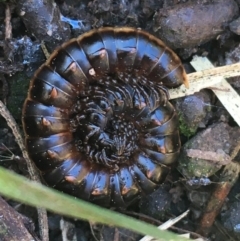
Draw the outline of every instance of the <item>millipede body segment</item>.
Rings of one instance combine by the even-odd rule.
[[[67,42],[55,51],[46,62],[36,72],[30,84],[28,95],[23,108],[22,117],[25,135],[26,145],[29,155],[41,172],[47,184],[82,199],[107,207],[125,207],[141,196],[152,192],[164,181],[172,165],[177,159],[180,148],[180,142],[178,128],[178,120],[175,110],[169,101],[167,88],[177,87],[183,83],[188,84],[185,71],[177,55],[160,40],[144,31],[128,27],[116,28],[105,27],[100,29],[91,31]]]

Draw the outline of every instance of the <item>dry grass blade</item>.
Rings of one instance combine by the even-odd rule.
[[[188,77],[191,82],[197,81],[199,79],[209,78],[219,76],[225,78],[233,77],[235,76],[239,76],[240,74],[240,63],[233,64],[219,67],[210,67],[209,64],[210,61],[205,57],[201,57],[195,56],[195,57],[191,63],[202,61],[200,62],[204,63],[200,65],[199,68],[197,68],[195,69],[199,71],[197,72],[189,74],[188,73]],[[201,65],[204,68],[200,68]]]
[[[234,74],[231,76],[236,76],[237,72],[240,76],[239,69],[240,71],[240,63],[236,64],[227,66],[224,66],[224,69],[228,74],[225,75],[222,71],[218,72],[216,67],[215,69],[214,66],[207,58],[195,57],[192,62],[191,60],[191,65],[198,71],[202,71],[206,69],[211,72],[211,68],[213,69],[211,74],[215,73],[219,73],[223,75],[220,77],[221,81],[220,83],[211,86],[213,91],[216,95],[220,101],[239,126],[240,126],[240,97],[238,94],[227,81],[224,77],[229,77],[230,73]],[[229,71],[227,70],[229,67]]]
[[[161,230],[165,230],[169,228],[174,225],[174,224],[178,222],[188,215],[188,214],[190,210],[185,211],[184,213],[177,217],[173,219],[171,219],[159,226],[157,227]],[[145,236],[140,240],[138,241],[158,241],[150,236]]]
[[[240,63],[238,63],[221,67],[214,67],[212,63],[205,57],[200,57],[196,56],[191,62],[191,65],[199,72],[188,74],[190,88],[186,89],[183,85],[178,88],[170,91],[169,90],[170,98],[171,99],[187,96],[199,91],[205,88],[211,88],[218,98],[236,122],[240,127],[240,97],[227,81],[225,78],[236,76],[240,76]]]

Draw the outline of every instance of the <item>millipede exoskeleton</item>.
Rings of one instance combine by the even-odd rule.
[[[52,54],[48,60],[37,70],[30,84],[28,96],[23,106],[23,123],[26,139],[26,145],[29,155],[41,172],[47,184],[77,197],[103,206],[114,207],[126,207],[142,195],[153,192],[165,179],[172,165],[177,159],[181,145],[178,130],[178,120],[175,110],[169,101],[167,88],[180,86],[183,82],[187,86],[187,79],[185,71],[178,56],[160,40],[152,35],[141,30],[127,27],[116,28],[107,27],[91,31],[65,43]]]

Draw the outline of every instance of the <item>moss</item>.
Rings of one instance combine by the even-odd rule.
[[[185,156],[184,158],[183,156],[179,159],[178,163],[178,167],[177,168],[184,177],[188,179],[204,177],[209,177],[215,174],[221,167],[221,165],[215,165],[207,160],[196,158],[189,158]]]
[[[7,106],[9,110],[13,116],[16,120],[20,120],[21,119],[21,115],[23,103],[26,97],[30,79],[23,73],[25,72],[21,72],[17,73],[8,79],[8,81],[10,84],[10,92],[9,96],[7,100]]]
[[[181,134],[189,138],[189,137],[193,136],[196,132],[197,128],[190,127],[185,121],[181,113],[178,113],[179,119],[179,126],[180,134]]]

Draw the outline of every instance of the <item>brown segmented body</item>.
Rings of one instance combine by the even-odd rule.
[[[125,207],[141,196],[152,192],[163,182],[171,167],[178,157],[180,145],[177,114],[168,99],[167,88],[180,86],[183,82],[187,85],[186,73],[177,55],[160,40],[144,31],[127,27],[119,28],[111,28],[107,27],[91,31],[65,43],[52,54],[45,64],[40,67],[31,81],[28,95],[23,108],[23,124],[26,137],[26,145],[29,155],[41,172],[48,185],[80,198],[108,207]]]

